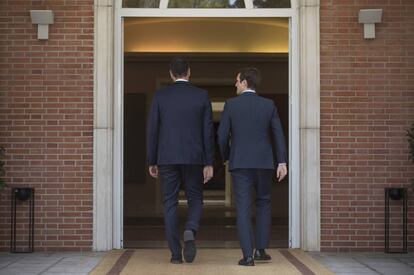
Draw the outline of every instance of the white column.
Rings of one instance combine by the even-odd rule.
[[[106,251],[112,249],[113,223],[113,171],[112,167],[113,163],[113,74],[113,33],[114,25],[113,21],[114,11],[113,0],[95,0],[94,5],[94,151],[93,160],[94,164],[93,179],[93,250],[98,251]]]
[[[302,248],[307,251],[320,251],[320,51],[319,44],[320,40],[319,31],[319,0],[301,0],[299,7],[299,28],[300,32],[299,36],[300,52],[300,97],[301,115],[300,119],[301,169],[301,216]]]

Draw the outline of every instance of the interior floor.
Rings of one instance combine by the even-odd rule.
[[[235,207],[214,207],[213,209],[209,208],[205,208],[197,236],[197,247],[208,248],[220,248],[224,247],[231,248],[239,248],[239,243],[236,222]],[[164,230],[164,222],[162,217],[136,217],[125,220],[124,233],[124,248],[130,248],[168,247],[165,237]],[[272,222],[270,247],[277,248],[284,248],[288,247],[288,219],[272,217]],[[181,207],[179,217],[181,233],[184,229],[186,208]],[[255,220],[253,217],[252,224],[255,225]]]

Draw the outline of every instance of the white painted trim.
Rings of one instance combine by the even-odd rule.
[[[118,5],[115,7],[114,30],[114,94],[113,98],[114,102],[114,149],[113,176],[114,174],[113,182],[114,186],[113,191],[113,217],[114,221],[113,228],[113,248],[118,249],[123,248],[123,80],[123,18],[118,16],[120,9],[121,1],[116,1]]]
[[[289,190],[289,246],[292,248],[301,248],[301,231],[300,220],[301,216],[300,199],[300,138],[299,130],[300,110],[299,81],[300,81],[299,70],[299,61],[298,32],[298,13],[296,9],[294,14],[289,23],[289,37],[290,41],[289,50],[290,51],[289,58],[290,83],[289,88],[289,128],[290,132],[289,153],[290,158],[289,163],[289,177],[290,181]]]
[[[142,9],[127,8],[123,8],[120,12],[119,16],[124,17],[291,17],[293,13],[292,9],[174,9],[154,9],[150,8]]]
[[[291,40],[291,56],[290,63],[291,77],[289,101],[290,105],[290,153],[290,160],[289,171],[290,175],[289,190],[291,194],[289,206],[289,224],[290,228],[289,232],[290,242],[289,246],[294,248],[301,247],[300,234],[301,230],[300,223],[300,200],[299,196],[300,192],[300,154],[299,150],[300,146],[299,123],[300,114],[299,97],[299,25],[298,27],[299,15],[296,0],[292,0],[292,9],[122,9],[120,0],[112,0],[116,2],[115,15],[114,44],[114,121],[115,125],[114,134],[114,160],[112,168],[114,173],[113,184],[123,186],[122,171],[123,164],[122,153],[123,143],[122,145],[123,97],[122,87],[123,79],[123,68],[122,64],[123,60],[122,45],[123,41],[122,28],[122,18],[127,17],[284,17],[291,18],[290,22]],[[122,248],[123,207],[122,187],[117,186],[113,194],[114,212],[114,218],[117,222],[113,224],[113,248]]]

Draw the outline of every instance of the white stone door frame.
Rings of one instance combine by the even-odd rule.
[[[299,247],[308,251],[318,251],[320,247],[320,195],[319,104],[319,0],[292,0],[292,9],[256,9],[252,7],[241,9],[121,9],[121,0],[95,0],[94,79],[94,135],[93,206],[93,251],[105,251],[115,248],[123,248],[123,230],[123,141],[123,17],[283,17],[289,18],[290,38],[290,63],[289,120],[290,124],[289,171],[290,184],[289,191],[289,231],[290,247],[295,248]]]

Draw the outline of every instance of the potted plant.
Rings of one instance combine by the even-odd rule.
[[[414,122],[413,124],[412,122],[411,127],[408,131],[407,129],[407,139],[409,143],[410,151],[410,158],[414,163]],[[411,188],[414,192],[414,179],[413,178],[411,184]]]
[[[5,152],[5,149],[2,147],[0,147],[0,191],[4,189],[7,186],[5,180],[4,181],[5,171],[5,167],[4,169],[5,162],[3,161]]]

